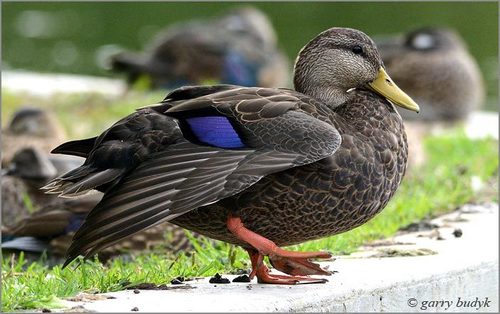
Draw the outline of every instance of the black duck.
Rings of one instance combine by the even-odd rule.
[[[454,122],[463,120],[474,110],[478,109],[484,100],[485,93],[482,76],[476,61],[468,51],[465,43],[455,31],[446,28],[427,27],[414,30],[406,34],[383,39],[376,42],[385,65],[395,83],[408,93],[423,109],[421,115],[412,115],[402,111],[403,119],[416,120]]]
[[[307,276],[330,274],[308,259],[332,257],[326,252],[289,252],[278,247],[302,242],[344,232],[363,224],[383,209],[399,186],[405,172],[408,153],[404,126],[393,104],[418,112],[418,105],[394,84],[386,72],[373,40],[360,31],[342,28],[332,28],[321,33],[301,50],[295,65],[294,90],[225,85],[183,87],[172,92],[158,105],[144,108],[120,120],[98,137],[65,143],[52,152],[88,157],[84,165],[54,180],[44,188],[65,197],[82,195],[94,188],[105,193],[101,202],[90,212],[81,228],[77,232],[68,251],[66,265],[80,255],[90,256],[129,235],[167,221],[213,238],[242,246],[250,255],[253,269],[250,275],[262,283],[293,284],[300,282],[325,282]],[[262,261],[266,254],[274,267],[291,276],[272,275]]]
[[[165,88],[170,89],[186,85],[202,84],[207,82],[255,86],[275,87],[287,85],[289,76],[288,61],[282,52],[277,49],[275,32],[268,18],[259,10],[250,7],[246,7],[233,10],[224,16],[206,20],[197,20],[173,25],[158,35],[149,49],[141,55],[126,53],[120,53],[110,58],[110,69],[127,74],[129,83],[134,84],[138,79],[148,82],[150,88]]]

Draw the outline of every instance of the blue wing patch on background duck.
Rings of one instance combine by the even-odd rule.
[[[253,86],[258,85],[257,74],[260,65],[256,64],[241,54],[231,49],[224,59],[224,70],[222,80],[223,83],[233,84],[237,85],[246,86]]]
[[[208,145],[223,148],[241,148],[245,147],[240,137],[227,117],[221,116],[202,116],[189,118],[184,120],[190,130],[191,135],[195,137],[199,141]]]
[[[67,233],[75,232],[80,228],[84,221],[86,216],[86,213],[79,213],[81,214],[76,214],[71,216],[68,221],[68,225],[66,226],[64,230],[64,234],[69,234]]]

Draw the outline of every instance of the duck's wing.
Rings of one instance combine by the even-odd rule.
[[[223,86],[218,89],[213,87],[197,87],[178,90],[170,94],[162,104],[152,109],[159,113],[177,120],[185,139],[170,145],[163,150],[151,155],[110,190],[90,213],[77,233],[69,250],[67,264],[81,254],[88,256],[128,236],[147,228],[172,219],[189,211],[221,200],[244,190],[266,175],[313,162],[332,155],[339,147],[341,139],[337,130],[332,125],[314,117],[313,100],[294,92],[274,89],[256,88],[242,88]]]

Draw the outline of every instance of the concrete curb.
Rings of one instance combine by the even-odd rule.
[[[12,71],[2,71],[2,88],[14,92],[21,92],[43,97],[48,97],[54,94],[91,93],[96,93],[111,96],[119,96],[124,94],[127,88],[125,82],[121,80],[99,77],[70,74],[37,73],[19,70]]]
[[[341,256],[336,261],[322,264],[339,272],[332,275],[327,284],[288,286],[266,285],[251,283],[209,284],[207,278],[188,282],[190,288],[185,285],[169,286],[185,288],[168,290],[140,290],[138,294],[131,290],[104,294],[93,301],[83,300],[79,302],[65,302],[72,310],[104,312],[253,312],[372,312],[376,311],[405,312],[411,311],[498,312],[498,203],[485,206],[467,206],[456,212],[431,221],[440,227],[430,230],[401,234],[389,240],[384,240],[366,247],[363,251],[349,256]],[[404,258],[397,255],[418,255]],[[236,276],[227,275],[230,280]]]

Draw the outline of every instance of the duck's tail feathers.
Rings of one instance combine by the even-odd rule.
[[[86,158],[94,147],[97,137],[90,138],[81,140],[70,141],[62,144],[57,147],[50,152],[56,154],[61,154],[77,156]]]
[[[61,197],[71,198],[81,196],[86,194],[93,190],[104,192],[113,186],[119,181],[123,174],[123,170],[114,168],[98,171],[86,165],[83,165],[51,181],[41,188],[48,194],[57,194]]]
[[[48,241],[34,237],[28,236],[23,237],[14,237],[2,243],[2,250],[26,251],[29,252],[36,252],[40,253],[49,249],[49,245]]]

